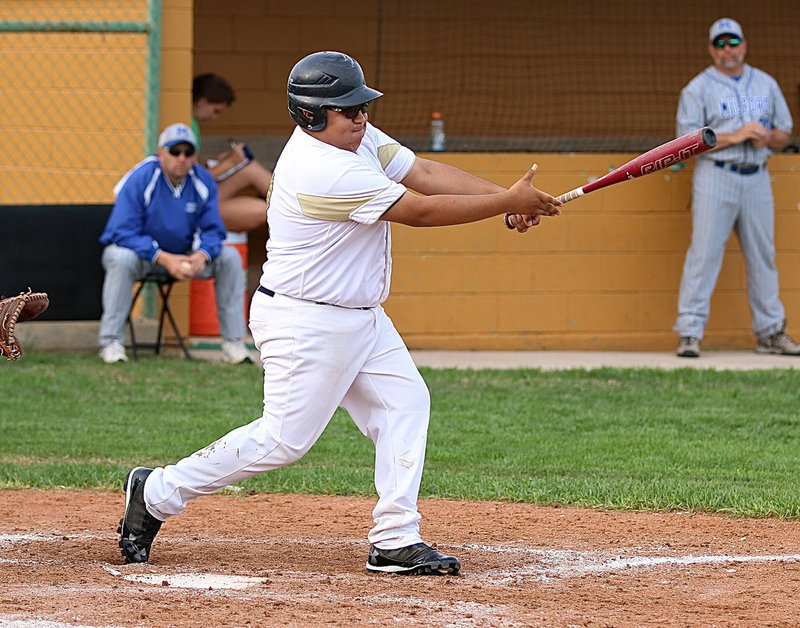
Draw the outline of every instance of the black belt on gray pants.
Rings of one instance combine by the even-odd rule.
[[[719,168],[731,171],[741,175],[749,175],[757,172],[765,166],[757,164],[740,164],[721,161],[714,161],[714,165]]]
[[[340,307],[345,309],[368,310],[373,309],[370,307],[351,307],[338,305],[325,302],[315,301],[308,301],[316,304],[329,306],[336,307]],[[265,286],[259,286],[257,290],[265,294],[270,297],[274,297],[276,293],[274,291],[264,287]],[[304,299],[298,299],[301,300],[306,300]]]

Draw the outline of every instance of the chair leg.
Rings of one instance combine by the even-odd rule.
[[[159,317],[159,323],[156,340],[155,347],[154,347],[156,355],[160,354],[163,336],[165,315],[168,311],[168,300],[172,287],[172,283],[167,284],[160,284],[158,286],[161,298],[161,309]]]
[[[186,359],[191,360],[192,358],[186,346],[183,338],[179,330],[168,303],[168,299],[174,284],[171,283],[162,287],[162,307],[161,318],[159,326],[159,338],[156,353],[159,351],[162,339],[164,317],[166,314],[174,333]]]
[[[131,307],[130,307],[127,320],[129,328],[131,340],[131,347],[134,360],[138,361],[138,344],[136,338],[134,325],[132,319],[131,314],[144,286],[144,282],[140,282],[131,302]]]
[[[192,358],[169,306],[169,299],[174,282],[157,282],[158,290],[161,302],[156,342],[151,344],[139,343],[136,338],[135,330],[131,314],[148,278],[139,283],[132,300],[127,322],[130,330],[132,352],[134,360],[138,360],[138,351],[140,347],[154,348],[155,354],[159,355],[164,342],[165,320],[168,320],[186,359],[191,360]]]

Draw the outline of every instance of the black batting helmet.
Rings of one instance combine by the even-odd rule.
[[[302,128],[313,131],[320,131],[325,128],[327,120],[326,106],[347,107],[362,104],[380,97],[383,93],[366,86],[362,69],[354,59],[344,53],[327,51],[310,54],[298,62],[290,73],[287,86],[288,108],[292,119]]]

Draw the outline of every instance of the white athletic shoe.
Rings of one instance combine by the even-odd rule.
[[[680,357],[696,358],[700,356],[700,340],[696,337],[686,336],[680,338],[680,342],[675,354]]]
[[[126,354],[124,346],[118,340],[114,340],[102,347],[99,352],[100,358],[106,363],[127,362],[128,358]]]
[[[252,363],[253,359],[244,342],[240,340],[223,340],[221,346],[223,361],[230,364]]]
[[[766,338],[758,339],[755,351],[758,353],[766,353],[797,356],[800,355],[800,345],[794,342],[791,337],[782,330]]]

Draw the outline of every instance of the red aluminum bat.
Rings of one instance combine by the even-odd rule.
[[[586,185],[570,191],[556,198],[565,203],[595,190],[624,181],[646,175],[700,154],[715,147],[717,140],[714,131],[708,127],[703,127],[654,148],[642,154],[600,178]]]

